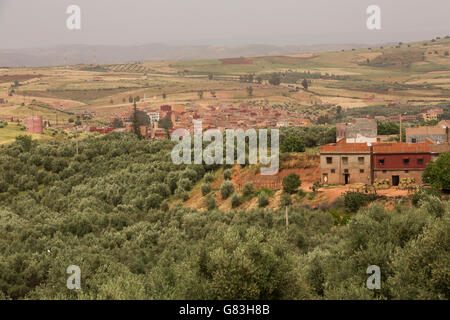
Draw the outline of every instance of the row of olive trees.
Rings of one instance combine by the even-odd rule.
[[[183,198],[200,178],[212,183],[215,177],[202,165],[174,165],[170,160],[171,142],[166,140],[147,141],[138,139],[132,134],[112,134],[80,141],[78,156],[72,142],[49,142],[40,144],[24,138],[0,149],[0,173],[7,186],[0,191],[0,298],[9,299],[324,299],[449,299],[448,275],[450,204],[431,194],[423,194],[415,200],[416,208],[399,201],[393,212],[376,205],[362,209],[344,225],[337,225],[332,215],[324,211],[289,207],[289,230],[285,229],[285,210],[258,209],[221,212],[213,207],[203,212],[185,208],[173,202],[179,197]],[[366,287],[368,265],[380,266],[382,274],[382,289],[373,291]],[[66,268],[75,264],[81,268],[81,290],[68,290]],[[256,192],[248,185],[242,192],[243,198]],[[228,183],[232,176],[227,170],[223,176]]]

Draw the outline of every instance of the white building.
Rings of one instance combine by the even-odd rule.
[[[160,116],[159,112],[151,112],[147,113],[147,114],[151,122],[159,122],[160,118]]]

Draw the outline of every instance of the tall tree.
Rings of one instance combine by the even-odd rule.
[[[142,135],[141,135],[139,122],[138,117],[138,112],[137,108],[136,101],[134,101],[133,110],[133,118],[132,123],[133,127],[133,131],[139,139],[142,139]]]
[[[308,90],[309,84],[307,79],[306,78],[302,81],[302,85],[305,90]]]
[[[162,118],[159,122],[159,127],[167,130],[172,127],[173,127],[173,124],[169,116],[167,114],[166,116]]]
[[[448,153],[441,154],[435,162],[428,163],[425,171],[423,174],[423,178],[424,182],[429,183],[434,186],[441,189],[446,190],[450,190],[450,152],[446,152]]]
[[[269,84],[274,85],[279,85],[281,83],[281,79],[279,75],[277,74],[273,74],[275,75],[272,75],[268,81],[269,81]]]

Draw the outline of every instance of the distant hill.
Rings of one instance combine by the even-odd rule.
[[[75,45],[61,46],[46,48],[37,48],[0,50],[0,67],[31,67],[65,65],[86,64],[110,64],[137,61],[180,60],[206,59],[221,58],[228,58],[244,56],[265,56],[285,54],[303,53],[307,53],[366,47],[368,45],[360,44],[335,44],[313,45],[291,45],[281,46],[258,44],[246,45],[233,47],[229,46],[175,46],[163,44],[150,44],[139,46],[119,46],[105,45],[101,46],[85,45]]]

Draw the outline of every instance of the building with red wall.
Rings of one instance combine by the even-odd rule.
[[[30,116],[25,119],[25,121],[24,121],[27,127],[27,132],[31,133],[35,133],[42,134],[43,132],[43,120],[42,116]]]
[[[372,184],[377,180],[388,179],[391,185],[397,186],[403,178],[414,178],[416,184],[423,184],[422,176],[427,164],[431,161],[434,161],[439,155],[450,151],[450,143],[435,144],[429,139],[419,143],[400,143],[396,142],[390,143],[386,143],[380,142],[372,144],[362,143],[348,143],[343,139],[338,142],[321,146],[320,151],[321,181],[326,184],[352,184],[357,183]]]
[[[397,186],[402,178],[414,178],[417,184],[421,184],[423,171],[426,169],[426,165],[431,161],[431,149],[433,142],[427,139],[425,142],[417,143],[381,143],[373,145],[373,167],[374,179],[388,179],[393,186]]]
[[[164,105],[160,106],[160,111],[164,112],[168,112],[172,111],[172,107],[169,105]]]

